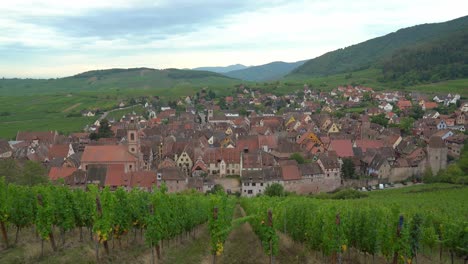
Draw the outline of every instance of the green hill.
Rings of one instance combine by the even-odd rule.
[[[223,74],[225,75],[234,78],[250,81],[264,81],[275,80],[279,79],[283,77],[294,69],[303,64],[306,61],[301,61],[290,63],[278,61],[262,65],[249,67],[249,68],[227,72]]]
[[[236,70],[239,70],[244,69],[249,67],[241,64],[234,64],[236,65],[222,66],[206,67],[202,67],[194,68],[191,70],[205,71],[209,71],[219,73],[224,73]]]
[[[385,64],[388,70],[389,60],[396,57],[405,49],[409,49],[424,45],[438,45],[442,50],[450,37],[454,35],[458,36],[464,32],[468,32],[468,16],[457,19],[442,23],[426,24],[405,28],[381,37],[376,38],[354,45],[327,53],[319,57],[310,60],[294,70],[288,77],[301,76],[305,75],[311,77],[333,75],[333,74],[346,73],[372,68],[376,68],[381,69]],[[466,39],[461,39],[464,43],[466,48]],[[432,60],[427,60],[428,63],[432,63]],[[407,56],[403,53],[400,57]],[[412,53],[411,57],[417,56]],[[426,52],[427,55],[432,55]]]
[[[0,96],[28,95],[37,94],[50,94],[92,91],[92,92],[124,90],[146,90],[175,88],[214,87],[230,87],[241,82],[241,81],[217,73],[206,71],[201,71],[170,69],[159,70],[146,68],[132,68],[130,69],[116,69],[89,71],[69,77],[53,79],[0,79]]]

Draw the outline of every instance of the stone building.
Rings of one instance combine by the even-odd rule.
[[[438,173],[441,169],[445,169],[447,166],[447,161],[448,149],[444,142],[441,138],[436,136],[432,136],[429,140],[429,142],[427,148],[427,163],[429,167],[434,175]]]

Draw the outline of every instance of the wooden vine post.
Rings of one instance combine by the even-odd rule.
[[[48,236],[49,236],[49,238],[53,251],[57,251],[57,246],[56,248],[54,237],[52,232],[50,232]],[[43,203],[43,198],[41,194],[38,194],[37,197],[39,205],[39,206],[43,207],[44,206]]]
[[[99,197],[96,197],[96,204],[99,217],[102,217],[102,210],[101,203]],[[103,243],[106,255],[109,255],[109,249],[108,244],[106,239]],[[98,246],[97,249],[97,256],[99,259],[98,250]],[[98,239],[98,244],[99,242],[99,237]]]
[[[215,207],[213,209],[213,217],[214,221],[217,221],[218,217],[218,209],[219,208]],[[211,263],[216,264],[216,252],[214,252],[213,257],[213,262]]]
[[[399,239],[401,236],[401,231],[403,227],[404,219],[405,218],[401,215],[400,214],[399,221],[397,229],[397,238]],[[393,260],[393,264],[397,264],[398,262],[398,252],[396,251],[395,250]]]
[[[270,256],[270,264],[274,264],[274,256],[273,251],[272,238],[271,236],[269,240]],[[268,211],[268,226],[271,228],[273,228],[273,222],[272,211],[270,208]]]
[[[158,260],[162,259],[161,258],[160,246],[159,243],[155,245],[154,246],[152,242],[151,245],[152,262],[150,262],[153,264],[157,263],[154,254],[154,249],[156,249],[157,259]],[[155,205],[151,204],[149,210],[150,208],[150,213],[153,217],[154,213],[154,206]]]
[[[342,262],[341,249],[342,251],[341,246],[342,248],[341,243],[341,241],[339,236],[340,234],[338,230],[338,235],[337,239],[340,244],[340,246],[339,244],[340,250],[337,257],[338,259],[338,264],[341,264]],[[341,213],[337,213],[336,216],[335,222],[338,229],[339,229],[341,223],[340,214]]]
[[[0,221],[0,225],[3,238],[4,241],[6,245],[6,248],[10,247],[9,246],[8,238],[6,229],[5,225],[3,221]]]

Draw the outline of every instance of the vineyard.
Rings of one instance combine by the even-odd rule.
[[[261,197],[246,199],[237,199],[221,193],[206,195],[196,193],[168,194],[165,186],[151,193],[134,189],[129,192],[123,189],[112,191],[106,188],[100,190],[92,184],[85,190],[50,185],[27,187],[7,183],[0,178],[0,212],[1,236],[0,263],[25,262],[65,263],[83,258],[80,263],[135,262],[126,258],[129,254],[141,263],[359,263],[465,263],[468,255],[468,188],[454,185],[428,185],[373,193],[367,198],[344,200],[319,199],[310,197]],[[37,244],[38,256],[27,260],[20,258],[7,258],[19,250],[30,251]],[[292,241],[289,249],[285,249],[285,239]],[[238,247],[245,241],[250,241],[248,247]],[[256,260],[245,260],[250,255],[256,255]],[[33,241],[28,244],[22,244],[22,240]],[[303,248],[305,252],[299,252],[296,248]]]

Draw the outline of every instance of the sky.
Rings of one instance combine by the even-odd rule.
[[[448,21],[468,14],[468,0],[393,0],[389,1],[371,0],[310,0],[306,1],[282,0],[139,0],[132,1],[118,0],[80,0],[75,1],[53,0],[42,1],[30,0],[0,1],[0,77],[39,78],[52,78],[68,76],[89,70],[115,68],[147,67],[159,69],[170,68],[191,68],[205,66],[225,66],[233,64],[258,65],[276,61],[290,62],[313,58],[330,51],[390,33],[402,28],[419,24]]]

